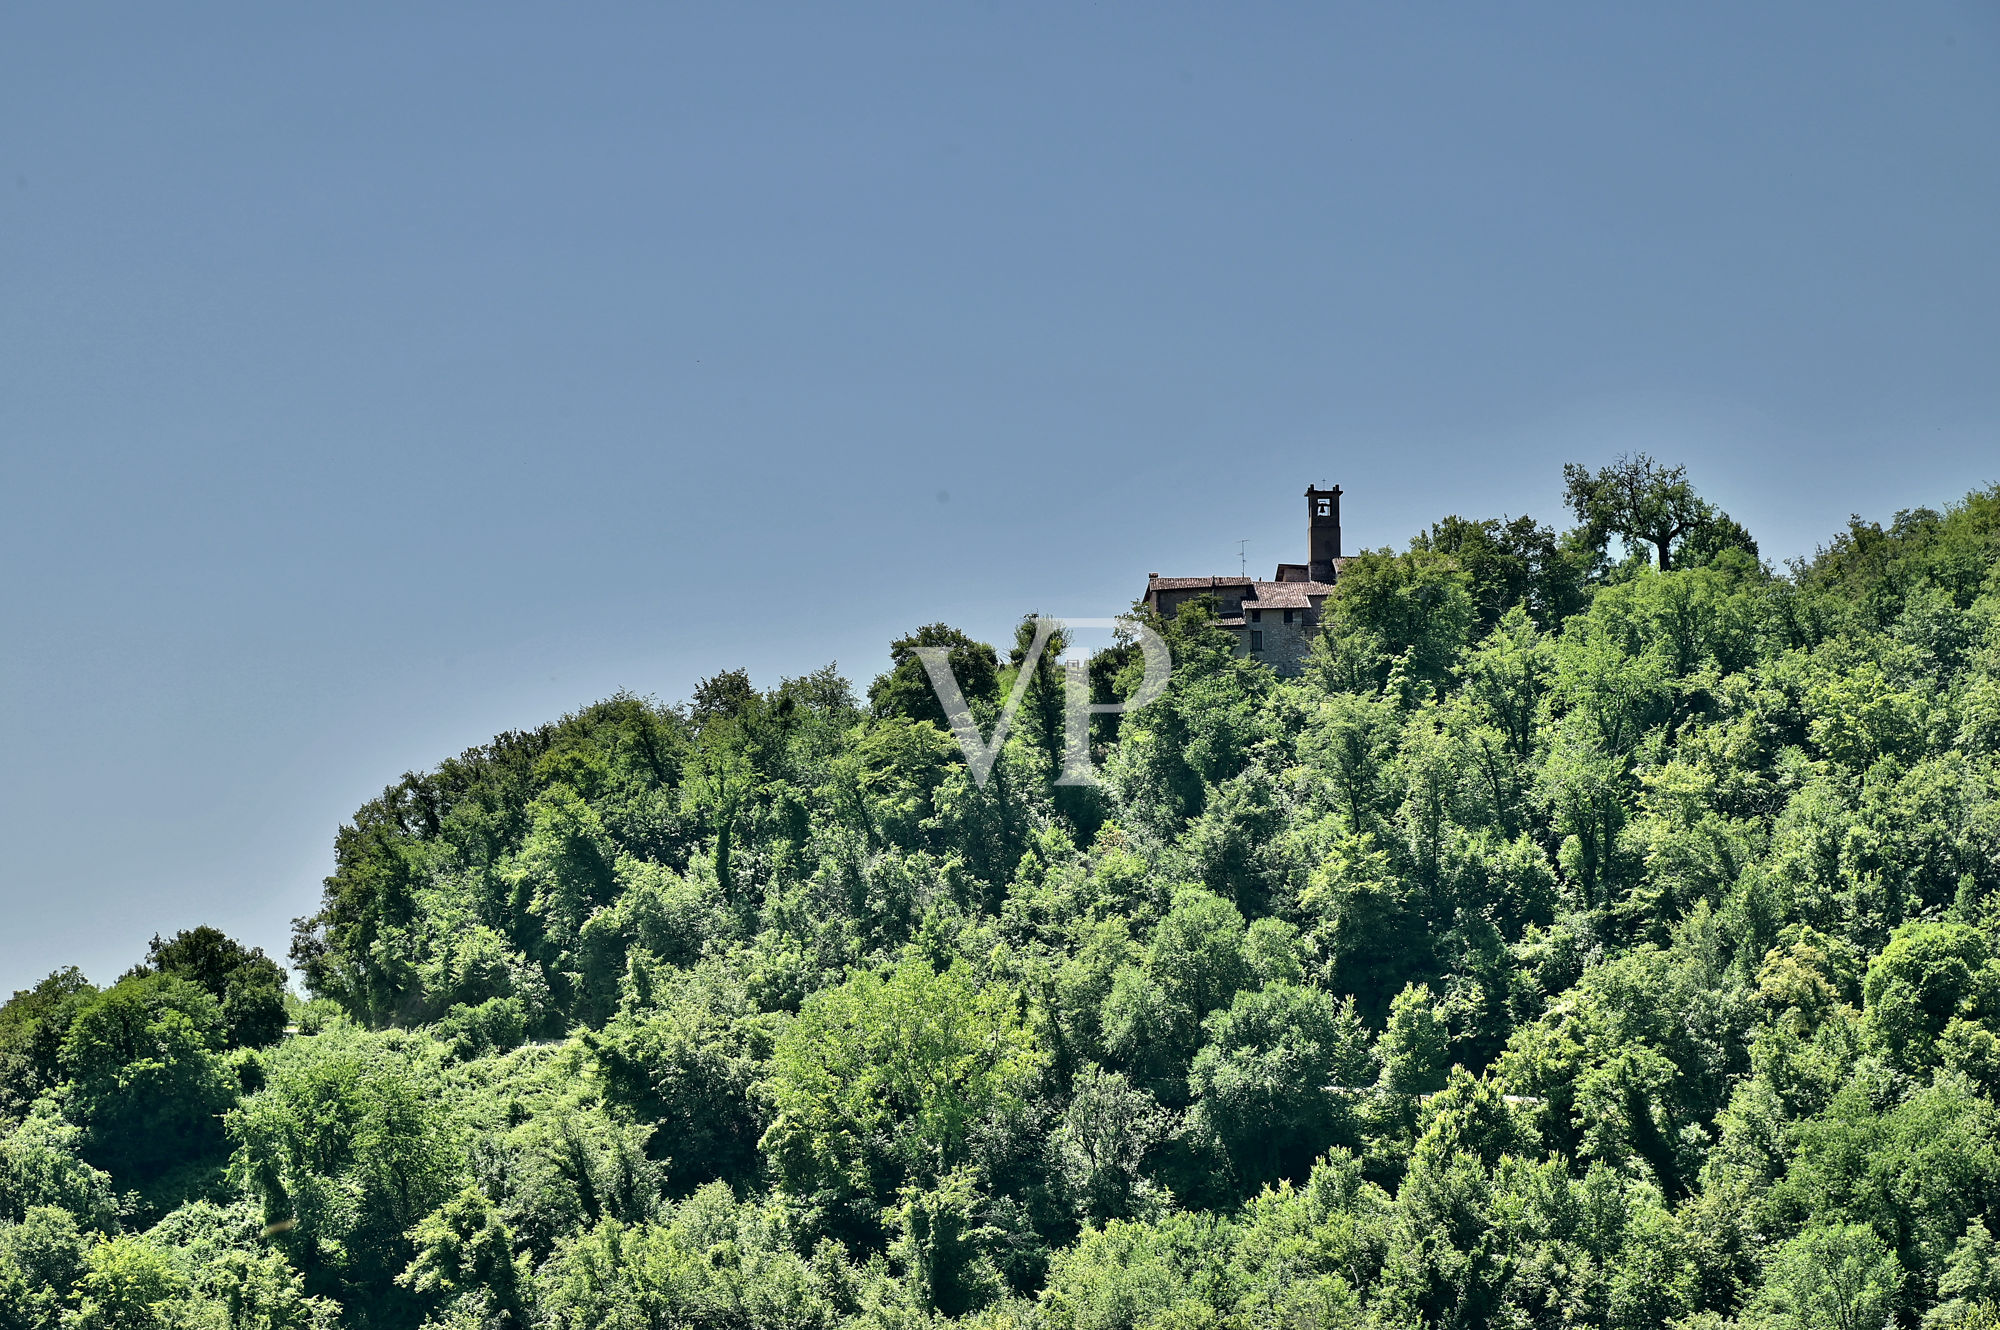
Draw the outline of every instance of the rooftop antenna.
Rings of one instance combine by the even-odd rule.
[[[1239,547],[1239,576],[1247,576],[1247,538],[1238,541]]]

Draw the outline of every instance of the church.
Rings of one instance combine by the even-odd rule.
[[[1143,603],[1164,618],[1172,618],[1182,603],[1201,596],[1213,596],[1218,603],[1219,623],[1236,636],[1236,654],[1267,663],[1281,676],[1302,674],[1316,632],[1325,597],[1332,593],[1346,559],[1342,554],[1339,485],[1328,489],[1309,486],[1305,493],[1308,511],[1308,562],[1278,564],[1272,581],[1260,581],[1246,576],[1165,577],[1149,572]]]

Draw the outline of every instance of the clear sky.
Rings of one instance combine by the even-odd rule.
[[[1348,548],[1402,543],[1439,515],[1560,514],[1560,464],[1642,447],[1677,462],[1781,559],[1819,545],[1853,512],[1881,518],[2000,478],[2000,9],[1979,3],[1717,5],[921,4],[12,5],[0,18],[0,994],[67,962],[108,981],[158,932],[213,922],[282,956],[291,918],[314,909],[337,823],[401,773],[624,688],[670,700],[732,665],[766,685],[834,660],[864,685],[899,632],[939,619],[997,638],[1021,612],[1116,613],[1152,571],[1205,574],[1302,558],[1304,484],[1342,483]]]

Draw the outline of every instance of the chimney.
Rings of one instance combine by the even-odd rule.
[[[1330,583],[1335,580],[1335,561],[1341,557],[1340,498],[1342,491],[1338,484],[1325,491],[1309,485],[1307,491],[1309,522],[1309,579],[1315,582]]]

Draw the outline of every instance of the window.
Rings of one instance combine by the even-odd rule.
[[[1261,622],[1261,610],[1250,610],[1250,618],[1252,622]]]
[[[1291,609],[1287,609],[1283,611],[1284,618],[1284,622],[1289,625],[1294,623],[1295,610]]]
[[[1317,501],[1317,516],[1322,517],[1329,517],[1331,514],[1331,509],[1330,500],[1322,498]]]
[[[1249,649],[1253,652],[1261,652],[1263,648],[1263,633],[1259,630],[1251,630],[1250,636],[1251,640]]]

